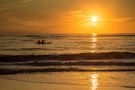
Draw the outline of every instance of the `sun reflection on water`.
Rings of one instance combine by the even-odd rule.
[[[99,75],[97,74],[92,74],[91,76],[90,74],[91,87],[91,89],[89,90],[98,90],[99,82],[98,84],[98,79]]]
[[[97,39],[98,41],[97,36],[97,34],[92,34],[91,39],[91,45],[90,45],[92,50],[90,51],[92,52],[96,52],[97,44]]]
[[[95,42],[96,43],[97,42],[97,38],[95,37],[93,37],[92,40],[93,44]]]

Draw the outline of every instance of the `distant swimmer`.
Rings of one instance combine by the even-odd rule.
[[[44,41],[44,39],[40,40],[37,41],[36,44],[43,44],[41,45],[46,44],[53,44],[51,42],[47,42],[46,40],[46,36]]]
[[[41,40],[38,40],[36,44],[42,44]]]

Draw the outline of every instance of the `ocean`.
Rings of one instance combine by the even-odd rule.
[[[87,35],[76,35],[78,34],[72,35],[57,35],[53,34],[55,35],[0,35],[0,55],[32,55],[57,54],[67,54],[86,53],[93,53],[98,52],[96,53],[109,52],[135,52],[135,35],[126,34],[114,35],[116,34],[100,35],[91,34]],[[39,45],[35,44],[36,42],[44,37],[47,37],[47,41],[51,41],[52,43],[53,44]]]
[[[51,35],[45,34],[47,35],[1,35],[0,38],[0,89],[3,90],[134,90],[135,88],[135,35],[128,34],[112,35],[114,34],[102,35],[98,34],[80,35],[77,34],[73,35]],[[51,42],[51,44],[46,44],[42,45],[36,44],[37,41],[46,37],[47,42]]]
[[[80,35],[74,34],[76,35],[54,35],[56,34],[51,35],[45,34],[47,35],[1,35],[0,38],[0,73],[3,74],[9,73],[40,72],[48,72],[75,71],[134,71],[135,69],[135,35],[128,34],[112,35],[114,34],[102,35],[98,34]],[[47,37],[47,41],[51,42],[51,44],[40,45],[36,44],[37,40]]]

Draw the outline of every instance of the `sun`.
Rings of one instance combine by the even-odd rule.
[[[93,26],[97,26],[97,22],[99,21],[99,17],[97,16],[92,16],[90,17],[90,21],[92,25]]]
[[[91,19],[92,23],[96,23],[98,21],[98,17],[96,16],[92,16]]]

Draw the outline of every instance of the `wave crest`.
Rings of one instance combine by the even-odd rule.
[[[16,61],[14,62],[19,62],[31,60],[31,61],[36,60],[88,60],[103,59],[135,59],[135,53],[127,52],[104,52],[100,53],[86,53],[72,54],[68,54],[52,55],[6,55],[0,56],[0,62],[12,62]]]

